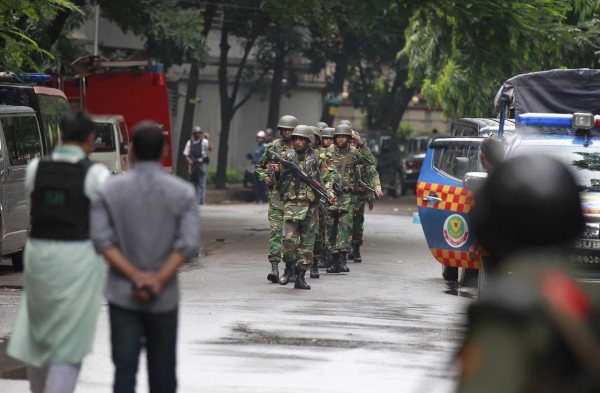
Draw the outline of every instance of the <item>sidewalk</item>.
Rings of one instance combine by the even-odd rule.
[[[238,183],[236,184],[228,184],[226,189],[216,189],[214,185],[208,185],[206,190],[205,201],[206,204],[217,204],[240,203],[252,202],[253,198],[253,192],[252,188],[244,188],[242,183]]]

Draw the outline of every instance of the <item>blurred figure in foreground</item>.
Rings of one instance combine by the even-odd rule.
[[[92,206],[92,237],[98,251],[102,252],[110,267],[105,293],[109,305],[112,357],[115,368],[114,392],[134,392],[140,352],[143,345],[146,349],[150,392],[172,393],[176,391],[176,342],[178,319],[179,288],[176,274],[181,265],[196,255],[199,237],[199,220],[194,188],[187,182],[164,172],[160,164],[164,140],[160,127],[152,122],[142,122],[134,127],[131,154],[134,161],[133,170],[125,175],[112,177],[99,192]]]
[[[473,232],[483,247],[498,258],[499,277],[491,283],[486,298],[468,307],[468,334],[458,356],[460,375],[457,392],[515,393],[534,392],[600,392],[600,327],[597,300],[565,272],[569,262],[568,246],[582,233],[584,222],[577,185],[568,168],[558,161],[548,156],[533,155],[518,157],[508,160],[495,169],[483,186],[475,195],[475,210],[471,216]]]
[[[101,292],[105,277],[104,262],[94,249],[90,236],[89,207],[99,188],[110,176],[109,170],[103,164],[93,164],[87,157],[93,151],[95,138],[94,125],[90,117],[82,111],[64,113],[60,121],[62,144],[56,147],[50,156],[33,160],[27,167],[25,185],[31,208],[31,227],[25,250],[24,292],[7,351],[9,355],[27,364],[27,373],[32,393],[53,392],[69,393],[74,391],[83,358],[91,349],[98,315],[102,302]]]

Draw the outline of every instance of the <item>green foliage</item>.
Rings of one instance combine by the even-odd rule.
[[[600,3],[581,0],[516,0],[475,0],[462,2],[460,8],[453,0],[425,2],[411,18],[405,34],[406,46],[400,54],[409,56],[410,78],[409,83],[421,84],[423,94],[430,105],[440,105],[448,116],[494,116],[492,102],[496,91],[504,81],[514,75],[526,72],[565,67],[595,67],[598,63],[598,21],[594,17],[600,8]]]
[[[54,58],[51,53],[41,48],[36,39],[41,30],[46,26],[62,11],[81,12],[70,1],[66,0],[27,1],[23,0],[5,0],[0,3],[0,70],[15,72],[21,71],[42,70],[42,64],[45,60]]]
[[[417,134],[417,132],[415,128],[411,124],[403,122],[401,122],[397,130],[396,131],[396,136],[398,140],[398,142],[400,146],[404,146],[409,138]]]
[[[228,169],[226,172],[226,183],[231,184],[238,184],[243,182],[244,178],[244,172],[239,170],[233,169]],[[207,183],[211,185],[215,185],[216,171],[216,167],[208,167],[208,174]]]

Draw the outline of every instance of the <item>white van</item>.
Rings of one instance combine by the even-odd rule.
[[[30,214],[25,191],[25,178],[26,168],[30,161],[43,155],[42,137],[35,112],[32,108],[21,106],[0,105],[0,252],[2,256],[10,256],[15,270],[23,270],[23,252],[30,222]]]
[[[90,115],[95,124],[96,132],[96,138],[95,149],[90,156],[91,160],[105,164],[113,174],[125,172],[130,169],[128,152],[127,127],[123,115]]]

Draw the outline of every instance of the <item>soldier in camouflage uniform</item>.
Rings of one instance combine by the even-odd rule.
[[[334,189],[336,194],[337,202],[329,207],[332,220],[332,224],[328,226],[328,248],[332,255],[332,264],[326,271],[330,273],[350,272],[346,265],[348,253],[351,247],[352,237],[352,223],[354,194],[356,187],[357,165],[364,165],[364,159],[354,147],[350,146],[350,140],[352,136],[351,128],[347,125],[342,124],[335,127],[334,135],[334,144],[328,148],[339,175],[340,181]]]
[[[374,193],[359,184],[355,196],[355,201],[353,213],[352,250],[347,257],[357,263],[362,262],[362,257],[360,253],[360,248],[363,242],[365,204],[368,203],[370,212],[373,208],[373,200],[382,198],[384,194],[382,190],[379,175],[375,166],[375,159],[371,151],[362,141],[360,134],[352,130],[353,136],[350,144],[355,147],[363,157],[364,165],[358,165],[358,178],[374,189]]]
[[[284,234],[282,259],[285,264],[285,269],[279,281],[281,285],[286,285],[294,270],[296,274],[295,289],[311,289],[305,281],[305,274],[312,264],[315,235],[318,223],[319,195],[305,182],[298,175],[283,166],[278,186],[284,205],[284,213],[283,230]],[[294,129],[292,136],[295,149],[286,151],[282,157],[296,164],[313,179],[319,179],[326,190],[331,204],[335,201],[331,180],[329,167],[320,165],[317,153],[309,147],[309,143],[314,143],[314,132],[310,126],[300,125]]]
[[[322,230],[320,236],[315,243],[315,254],[320,255],[317,266],[319,268],[329,267],[331,263],[331,255],[328,249],[327,232],[325,221],[330,220],[330,216],[325,216],[323,212],[321,212],[320,219],[322,214],[324,219],[319,222],[322,227]],[[332,127],[327,127],[325,122],[318,122],[325,126],[321,131],[321,145],[319,149],[321,158],[323,152],[328,154],[330,160],[331,155],[327,150],[328,147],[333,144],[333,133],[335,129]],[[337,170],[336,172],[336,179],[337,177]],[[319,251],[317,253],[317,246]]]
[[[286,115],[280,118],[277,127],[281,135],[282,139],[278,139],[268,144],[263,155],[256,165],[255,171],[260,181],[264,181],[269,186],[268,200],[269,198],[268,218],[271,230],[269,244],[269,253],[268,260],[271,265],[271,272],[267,275],[267,279],[274,283],[279,283],[279,276],[278,263],[281,262],[283,227],[283,202],[280,195],[276,190],[280,174],[279,164],[270,161],[268,153],[272,151],[280,155],[293,148],[292,134],[294,129],[298,124],[298,120],[294,116]]]

